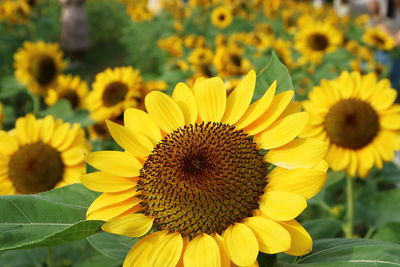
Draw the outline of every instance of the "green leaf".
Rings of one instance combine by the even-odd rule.
[[[3,78],[0,85],[0,99],[5,99],[18,94],[22,92],[26,91],[26,88],[17,81],[14,76],[8,76],[4,78]]]
[[[87,189],[82,184],[76,184],[34,195],[14,195],[0,196],[0,251],[4,250],[54,245],[74,240],[82,239],[97,232],[103,223],[102,221],[85,221],[85,215],[88,207],[98,194]]]
[[[381,227],[373,237],[373,239],[387,241],[400,244],[400,230],[399,232],[400,227],[400,223],[389,223],[382,227]]]
[[[326,266],[324,267],[333,266],[369,266],[400,266],[400,245],[392,243],[374,240],[364,239],[326,239],[315,241],[312,252],[298,259],[296,263],[301,264],[305,264],[315,266]]]
[[[302,224],[312,238],[314,240],[318,239],[331,238],[335,237],[341,230],[341,222],[337,220],[333,219],[323,218],[325,219],[318,219],[302,222]]]
[[[276,80],[277,84],[276,94],[289,90],[293,90],[294,88],[291,78],[287,69],[279,59],[274,51],[271,51],[271,55],[268,57],[266,66],[258,72],[256,83],[255,91],[253,97],[253,101],[255,101],[264,95],[266,91],[272,83]]]
[[[125,236],[111,234],[109,233],[103,232],[86,238],[93,247],[104,255],[112,259],[119,260],[124,260],[126,255],[133,246],[140,238],[133,238]]]

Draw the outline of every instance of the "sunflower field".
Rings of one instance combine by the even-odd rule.
[[[394,66],[400,62],[399,41],[369,15],[340,15],[330,3],[315,7],[311,1],[277,0],[85,0],[0,0],[0,267],[77,267],[196,266],[200,267],[239,266],[292,267],[321,266],[400,266],[400,153],[400,106],[398,70]]]

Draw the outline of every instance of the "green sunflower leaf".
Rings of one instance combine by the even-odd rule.
[[[267,60],[267,64],[265,67],[258,71],[257,76],[255,91],[253,97],[253,102],[263,96],[269,87],[275,80],[277,81],[276,94],[289,90],[294,90],[294,88],[291,77],[288,70],[280,60],[274,51],[271,51],[271,53]]]
[[[97,232],[103,223],[102,221],[86,221],[85,218],[86,211],[90,204],[98,195],[98,193],[90,191],[80,184],[76,184],[34,195],[14,195],[0,196],[0,251],[4,250],[56,245],[75,240],[83,239]]]
[[[129,251],[133,246],[140,238],[133,238],[125,236],[111,234],[106,232],[102,232],[91,236],[87,238],[89,242],[95,249],[111,259],[123,261]]]
[[[378,266],[400,266],[400,245],[392,243],[381,241],[366,239],[326,239],[315,241],[312,252],[297,259],[296,263],[301,265],[312,266],[314,267],[319,266],[329,267],[330,266]]]

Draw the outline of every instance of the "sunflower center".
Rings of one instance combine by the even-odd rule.
[[[230,54],[230,59],[233,64],[238,67],[240,67],[241,63],[241,57],[239,55],[233,54],[231,56]]]
[[[266,167],[263,160],[249,136],[229,125],[209,122],[200,124],[188,125],[178,129],[164,138],[154,149],[141,170],[137,188],[145,214],[155,218],[155,224],[162,230],[167,230],[171,232],[179,232],[184,236],[192,238],[201,233],[206,233],[210,234],[216,232],[220,234],[230,225],[252,215],[252,211],[258,208],[258,201],[267,183],[266,178]]]
[[[317,33],[310,35],[307,42],[309,46],[312,50],[319,51],[323,51],[328,48],[329,44],[329,41],[327,36],[323,34]]]
[[[224,21],[226,17],[225,18],[225,14],[220,14],[218,17],[218,18],[220,21]]]
[[[386,42],[379,36],[375,35],[372,37],[375,43],[379,46],[384,44]]]
[[[55,77],[57,73],[57,68],[55,63],[52,57],[46,55],[42,55],[37,61],[36,64],[32,64],[31,67],[30,71],[40,85],[45,86],[49,84]]]
[[[328,136],[332,143],[346,148],[359,149],[369,144],[375,138],[379,131],[379,118],[376,112],[369,103],[358,99],[349,98],[351,99],[345,99],[340,101],[331,107],[325,118],[325,128]]]
[[[108,107],[113,106],[124,100],[126,95],[128,91],[128,88],[126,84],[121,82],[116,81],[111,83],[107,85],[103,93],[102,99],[103,101],[104,106]]]
[[[79,97],[76,91],[71,89],[66,89],[61,92],[59,96],[60,99],[65,99],[69,101],[71,105],[72,108],[75,109],[78,107],[79,103]]]
[[[50,190],[54,188],[57,183],[63,179],[64,166],[60,152],[49,145],[40,143],[35,143],[23,146],[12,156],[9,162],[9,177],[18,193],[27,194],[32,194]]]

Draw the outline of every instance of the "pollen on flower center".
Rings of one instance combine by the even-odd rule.
[[[137,185],[138,197],[146,215],[154,217],[159,230],[167,230],[171,232],[179,232],[184,236],[192,238],[201,233],[210,234],[216,232],[220,234],[230,225],[252,215],[252,211],[258,208],[258,202],[267,183],[266,178],[266,168],[262,155],[258,154],[255,143],[246,134],[232,126],[225,124],[208,122],[200,124],[188,125],[178,129],[164,138],[155,148],[146,161],[140,173],[140,178]]]
[[[47,191],[54,188],[57,183],[63,179],[64,166],[60,152],[49,145],[41,143],[35,143],[23,146],[12,156],[9,162],[9,177],[18,193],[27,194],[39,193],[40,192]]]
[[[379,118],[376,112],[369,103],[358,99],[344,99],[332,106],[325,118],[325,128],[331,142],[337,145],[348,148],[359,149],[369,144],[375,138],[379,131]]]
[[[32,64],[30,71],[31,73],[36,79],[40,85],[44,86],[50,83],[55,77],[57,72],[57,68],[55,63],[52,57],[45,55],[43,55],[38,58],[36,64]]]
[[[103,93],[102,98],[104,105],[104,106],[108,107],[113,106],[124,100],[126,95],[128,91],[128,86],[124,83],[120,82],[116,81],[118,82],[113,82],[107,85]]]
[[[318,51],[324,51],[329,45],[329,41],[327,37],[323,34],[316,33],[309,36],[307,44],[311,47],[311,49]]]

